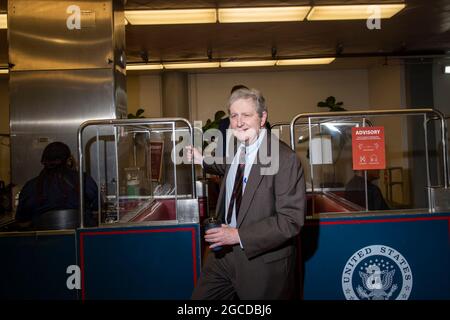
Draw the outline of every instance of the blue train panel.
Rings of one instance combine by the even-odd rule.
[[[95,299],[189,299],[200,272],[200,250],[199,235],[200,229],[198,224],[155,226],[116,228],[86,229],[78,231],[80,268],[81,272],[81,299]]]
[[[30,299],[34,300],[45,299],[59,299],[63,300],[78,299],[78,294],[77,290],[71,290],[67,285],[67,281],[70,276],[67,272],[68,268],[77,264],[76,257],[76,233],[70,232],[53,232],[43,233],[39,232],[17,233],[9,234],[3,233],[0,237],[0,250],[2,257],[2,262],[0,265],[0,273],[2,277],[0,288],[0,299]]]
[[[338,219],[324,218],[309,223],[304,229],[302,237],[302,249],[304,261],[304,299],[321,300],[334,299],[363,300],[450,299],[450,237],[449,233],[450,215],[446,214],[394,215],[365,218],[342,218]]]

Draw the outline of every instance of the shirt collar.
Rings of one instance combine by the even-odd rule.
[[[245,149],[246,154],[249,154],[254,152],[257,151],[263,140],[265,136],[267,130],[264,128],[262,128],[256,141],[251,144],[247,146],[245,146],[246,151]],[[244,146],[241,142],[240,147],[240,148],[244,147]]]

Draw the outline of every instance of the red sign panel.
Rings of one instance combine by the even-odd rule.
[[[352,146],[353,168],[355,170],[385,169],[386,166],[385,161],[385,148],[384,127],[356,127],[352,128]]]

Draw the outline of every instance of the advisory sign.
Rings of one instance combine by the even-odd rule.
[[[386,165],[385,160],[385,148],[384,127],[378,126],[380,127],[356,127],[352,128],[352,146],[353,170],[385,169]]]

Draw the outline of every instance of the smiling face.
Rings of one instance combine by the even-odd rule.
[[[246,143],[247,145],[251,144],[256,141],[259,134],[260,129],[264,126],[267,118],[267,113],[264,111],[261,118],[256,111],[256,107],[252,99],[238,99],[230,105],[230,126],[233,131],[234,136],[241,142]]]

